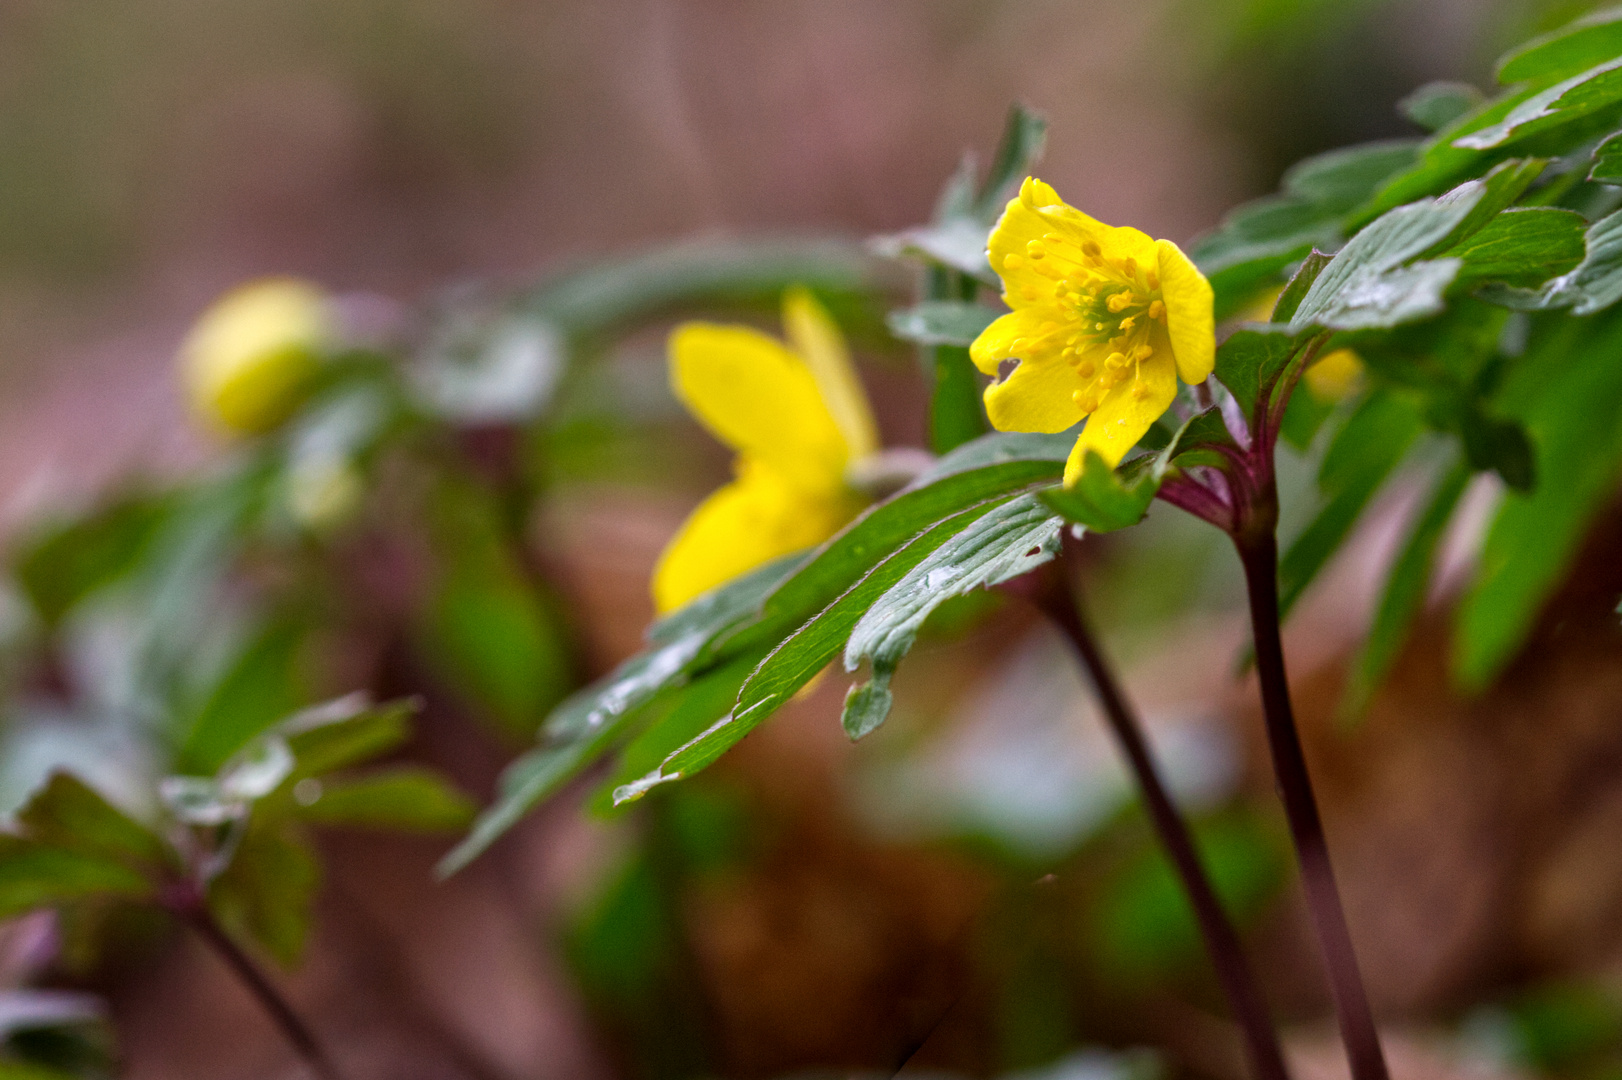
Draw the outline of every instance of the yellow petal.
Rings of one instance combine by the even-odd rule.
[[[809,367],[827,407],[844,438],[851,458],[860,459],[878,451],[879,443],[876,427],[867,398],[854,368],[845,340],[834,320],[808,289],[795,285],[786,291],[783,300],[783,318],[788,340]]]
[[[1080,421],[1085,415],[1071,397],[1082,385],[1074,370],[1055,354],[1042,359],[1024,358],[1007,378],[985,390],[985,402],[989,418],[996,429],[1003,431],[1054,433],[1062,432]]]
[[[182,376],[195,411],[219,428],[236,433],[262,433],[280,424],[296,408],[335,333],[327,295],[315,285],[292,278],[268,278],[241,286],[220,299],[202,315],[181,349]]]
[[[856,505],[845,493],[819,497],[808,494],[767,465],[746,459],[740,462],[739,477],[712,494],[694,510],[662,553],[654,571],[651,588],[658,611],[666,614],[700,595],[778,557],[814,546],[827,539],[854,516]]]
[[[1138,384],[1148,392],[1140,399],[1132,395],[1133,382],[1127,381],[1115,387],[1103,399],[1098,410],[1089,417],[1067,464],[1064,482],[1068,485],[1074,484],[1080,473],[1087,449],[1095,451],[1113,468],[1168,408],[1176,394],[1177,380],[1173,359],[1168,349],[1158,348],[1139,368]]]
[[[806,363],[779,341],[747,327],[688,322],[672,332],[669,345],[672,389],[689,411],[721,441],[775,471],[788,482],[810,492],[840,489],[850,456],[847,444]]]
[[[1042,260],[1030,259],[1031,242],[1046,243],[1047,234],[1057,233],[1068,246],[1078,249],[1089,241],[1099,245],[1100,255],[1107,260],[1135,259],[1145,270],[1157,265],[1156,241],[1136,228],[1107,226],[1063,202],[1049,185],[1034,178],[1027,178],[1018,197],[1010,201],[990,236],[987,253],[993,268],[1001,275],[1005,285],[1004,301],[1015,309],[1033,303],[1027,292],[1040,292],[1044,304],[1052,297],[1053,281],[1039,270]]]
[[[1022,358],[1015,348],[1015,343],[1035,337],[1044,323],[1057,321],[1055,313],[1043,308],[1022,308],[998,317],[970,345],[970,357],[978,369],[988,375],[997,375],[1001,361]]]
[[[1175,244],[1167,240],[1156,241],[1163,302],[1166,307],[1166,323],[1175,357],[1177,372],[1187,384],[1201,383],[1213,370],[1215,353],[1213,291],[1207,279]]]

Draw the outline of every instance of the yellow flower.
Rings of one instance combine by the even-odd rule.
[[[678,326],[669,340],[670,379],[674,394],[713,435],[737,451],[735,480],[718,490],[696,508],[662,553],[653,575],[652,590],[659,613],[671,612],[695,597],[780,556],[814,546],[835,533],[857,514],[864,500],[847,482],[848,467],[879,449],[873,417],[835,322],[807,290],[795,287],[785,294],[783,317],[789,345],[750,328],[697,322]]]
[[[274,429],[296,409],[335,334],[328,296],[314,285],[291,278],[267,278],[240,286],[217,301],[203,314],[183,344],[180,357],[184,383],[195,412],[215,426],[229,433],[252,434]]]
[[[1215,350],[1212,287],[1174,242],[1153,239],[1134,228],[1106,226],[1064,203],[1049,184],[1028,177],[989,237],[989,259],[1004,283],[1003,299],[1013,311],[995,320],[971,346],[971,357],[983,373],[995,375],[1004,360],[1020,360],[1010,375],[986,389],[985,400],[990,419],[998,430],[1059,433],[1087,419],[1065,469],[1065,484],[1074,485],[1091,450],[1114,467],[1168,408],[1176,393],[1178,376],[1188,383],[1202,382],[1212,370]]]

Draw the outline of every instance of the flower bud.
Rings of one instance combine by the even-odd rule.
[[[335,335],[329,297],[314,284],[291,278],[266,278],[241,286],[222,297],[202,315],[182,346],[180,357],[184,385],[194,411],[213,426],[231,434],[256,434],[275,429],[299,406]]]

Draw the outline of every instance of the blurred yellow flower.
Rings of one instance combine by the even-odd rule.
[[[836,323],[806,289],[796,287],[785,294],[783,316],[789,344],[747,327],[696,322],[679,325],[669,340],[670,379],[674,394],[711,433],[736,451],[734,480],[711,495],[695,509],[662,553],[653,575],[652,591],[659,613],[673,611],[699,595],[780,556],[814,546],[835,533],[859,511],[864,499],[847,482],[848,467],[879,449],[875,424]]]
[[[1324,355],[1307,368],[1302,377],[1314,397],[1325,404],[1335,403],[1344,399],[1360,387],[1364,373],[1364,366],[1359,355],[1351,348],[1338,348]]]
[[[971,346],[971,357],[983,373],[996,375],[1003,360],[1020,361],[1010,375],[986,389],[985,401],[992,424],[999,430],[1057,433],[1087,419],[1065,469],[1065,484],[1075,484],[1091,450],[1114,467],[1168,408],[1176,393],[1178,379],[1199,384],[1213,370],[1215,347],[1212,290],[1207,280],[1173,242],[1153,239],[1134,228],[1106,226],[1064,203],[1049,184],[1028,177],[989,237],[989,260],[1004,282],[1003,298],[1012,311],[993,322]]]
[[[256,434],[275,428],[294,411],[335,334],[328,296],[316,286],[295,278],[266,278],[240,286],[214,303],[200,318],[182,346],[180,357],[184,384],[194,411],[215,427],[233,434]]]

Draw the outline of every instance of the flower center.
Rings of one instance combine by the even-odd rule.
[[[1078,245],[1059,233],[1049,232],[1027,244],[1024,256],[1012,252],[1004,258],[1004,269],[1013,270],[1027,263],[1035,273],[1053,282],[1050,291],[1034,284],[1026,286],[1026,299],[1034,302],[1049,301],[1069,316],[1064,327],[1055,327],[1054,337],[1062,339],[1061,357],[1072,366],[1082,385],[1071,396],[1085,414],[1096,411],[1104,395],[1130,378],[1133,398],[1141,400],[1148,392],[1141,379],[1141,363],[1155,353],[1150,341],[1152,328],[1165,322],[1166,312],[1157,273],[1139,266],[1134,258],[1106,258],[1096,241],[1087,240]],[[1105,346],[1109,349],[1101,365],[1096,357]]]

